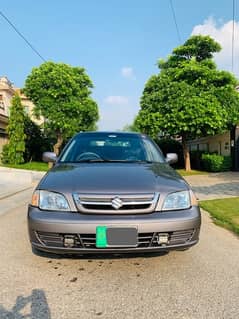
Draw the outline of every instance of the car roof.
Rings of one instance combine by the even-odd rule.
[[[83,136],[92,135],[97,135],[95,136],[104,135],[113,135],[130,136],[147,137],[145,136],[147,135],[136,132],[129,132],[113,131],[92,131],[88,132],[80,132],[76,134],[76,136],[85,135]]]

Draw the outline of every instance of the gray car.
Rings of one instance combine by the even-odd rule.
[[[44,153],[43,160],[55,162],[54,166],[42,179],[34,192],[28,211],[28,222],[30,241],[34,249],[48,252],[77,254],[92,253],[124,253],[168,251],[173,249],[182,250],[189,248],[198,242],[201,222],[200,210],[195,197],[189,186],[184,180],[169,164],[176,161],[176,154],[167,154],[166,159],[156,144],[144,134],[111,132],[89,132],[77,134],[70,140],[58,158],[52,153]]]

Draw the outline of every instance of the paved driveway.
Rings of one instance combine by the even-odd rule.
[[[160,318],[171,319],[239,319],[239,296],[238,292],[239,282],[239,259],[238,238],[228,231],[213,224],[208,214],[204,212],[200,240],[199,244],[184,252],[174,252],[164,255],[135,255],[130,258],[109,256],[105,258],[96,256],[80,258],[60,258],[47,256],[43,257],[32,254],[28,239],[26,219],[26,206],[30,199],[32,190],[26,190],[13,196],[0,200],[0,204],[11,209],[0,217],[0,232],[1,236],[0,247],[1,256],[0,261],[0,319],[70,319],[81,318],[90,319],[94,318],[119,319],[156,319]],[[238,174],[229,173],[204,176],[194,176],[189,178],[194,188],[201,197],[206,195],[208,199],[211,188],[213,196],[232,195],[239,195],[229,185],[238,185]],[[10,207],[7,201],[16,205]],[[228,193],[225,195],[225,186]]]
[[[166,255],[150,255],[132,256],[131,258],[117,257],[52,258],[33,255],[28,241],[26,219],[26,204],[30,196],[31,191],[26,191],[21,194],[15,195],[14,199],[19,206],[0,217],[0,232],[1,236],[0,247],[1,254],[0,263],[0,319],[72,319],[81,318],[90,319],[94,318],[119,319],[157,319],[161,318],[178,319],[238,319],[239,291],[239,269],[238,265],[239,257],[238,240],[234,235],[222,228],[215,226],[205,212],[203,216],[203,222],[200,243],[186,252],[172,252]]]
[[[239,196],[239,172],[225,172],[221,173],[213,173],[206,175],[196,175],[185,177],[188,183],[191,185],[199,200],[222,198],[230,197]]]

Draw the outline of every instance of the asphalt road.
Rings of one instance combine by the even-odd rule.
[[[229,232],[214,225],[206,213],[203,213],[203,222],[200,243],[186,252],[174,252],[161,256],[152,256],[112,257],[56,258],[42,257],[32,254],[28,240],[26,218],[26,204],[29,199],[31,191],[27,190],[12,197],[12,202],[16,205],[10,211],[0,215],[0,318],[21,319],[25,318],[38,319],[115,318],[119,319],[136,318],[190,318],[195,319],[204,318],[239,318],[239,243],[238,238]],[[0,203],[0,211],[3,204],[5,208],[7,204],[3,199]]]

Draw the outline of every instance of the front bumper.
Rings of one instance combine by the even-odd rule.
[[[155,212],[150,214],[128,215],[90,215],[73,212],[50,212],[42,211],[35,207],[29,206],[28,213],[28,225],[30,241],[33,247],[44,251],[56,253],[82,254],[96,253],[125,253],[148,252],[156,252],[168,250],[177,250],[189,248],[198,242],[201,222],[201,217],[199,208],[194,206],[187,210],[168,212]],[[126,248],[96,248],[96,227],[101,225],[108,226],[130,226],[137,227],[138,233],[138,246]],[[167,244],[159,244],[158,239],[161,234],[167,235],[169,240]],[[74,245],[66,247],[64,240],[67,237],[73,239]]]

